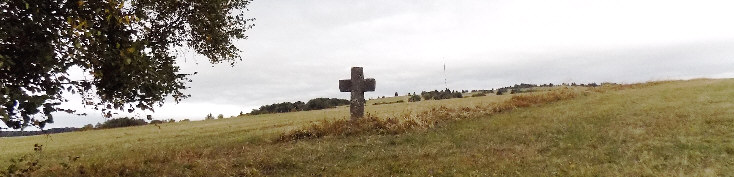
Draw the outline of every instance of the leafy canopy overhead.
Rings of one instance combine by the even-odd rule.
[[[17,129],[32,125],[42,127],[47,123],[53,123],[52,112],[61,111],[72,113],[76,111],[58,107],[63,102],[69,102],[61,96],[66,92],[84,97],[84,103],[102,111],[105,116],[110,117],[113,111],[151,110],[156,104],[162,105],[167,97],[172,97],[177,102],[189,96],[183,93],[188,74],[180,74],[173,48],[187,47],[209,58],[211,63],[234,62],[240,59],[240,50],[231,43],[237,39],[245,39],[245,31],[251,28],[254,18],[246,18],[243,14],[251,0],[58,0],[0,0],[0,118],[10,128]],[[87,79],[75,80],[69,79],[70,68],[80,68],[90,75]]]

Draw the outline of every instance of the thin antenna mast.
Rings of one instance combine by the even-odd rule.
[[[448,89],[447,82],[446,66],[445,61],[443,67],[444,78],[445,88]]]

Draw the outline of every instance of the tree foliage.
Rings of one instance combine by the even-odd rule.
[[[112,0],[98,1],[76,0],[0,0],[0,115],[7,126],[16,129],[32,125],[41,127],[54,121],[51,113],[59,110],[74,114],[74,110],[59,108],[60,103],[69,101],[61,96],[65,93],[77,94],[85,98],[85,103],[101,111],[108,118],[116,111],[152,110],[155,105],[162,105],[166,97],[171,97],[177,102],[189,96],[183,93],[188,74],[180,73],[174,49],[189,48],[209,58],[211,63],[227,62],[232,64],[239,59],[240,50],[232,44],[234,40],[246,38],[245,31],[251,28],[253,18],[246,18],[243,13],[251,0]],[[84,79],[70,80],[70,69],[78,69],[89,75]]]
[[[280,113],[291,112],[304,111],[325,109],[329,108],[333,108],[337,106],[346,105],[350,104],[349,100],[344,99],[332,98],[316,98],[310,100],[306,103],[299,101],[293,103],[291,102],[285,102],[267,105],[262,106],[258,109],[254,109],[248,114],[253,115],[273,113]]]
[[[417,95],[413,95],[409,97],[408,101],[411,102],[416,102],[421,101],[421,96]]]
[[[120,118],[110,119],[106,121],[96,128],[104,129],[111,128],[113,128],[125,127],[134,126],[147,125],[148,124],[145,120],[126,117],[122,117],[124,118]]]
[[[436,90],[428,92],[425,91],[421,92],[421,98],[422,96],[424,100],[438,100],[445,99],[458,98],[462,98],[462,94],[460,92],[456,91],[452,91],[447,88],[446,90],[440,91]]]

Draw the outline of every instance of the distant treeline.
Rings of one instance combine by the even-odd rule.
[[[248,114],[253,115],[265,114],[274,113],[280,113],[302,111],[317,110],[330,108],[334,108],[338,106],[345,105],[349,105],[350,101],[345,99],[331,98],[316,98],[312,99],[305,103],[301,101],[291,102],[286,102],[267,105],[262,106],[258,109],[254,109]]]
[[[149,123],[143,119],[139,119],[128,117],[123,117],[121,118],[117,118],[109,119],[102,123],[97,123],[96,125],[88,124],[80,128],[66,127],[68,128],[54,128],[46,130],[40,131],[0,131],[0,137],[30,136],[35,135],[49,134],[70,132],[77,131],[83,131],[97,129],[104,129],[125,127],[146,125],[148,124],[152,124],[171,123],[176,121],[172,119],[166,120],[153,120]],[[189,121],[187,119],[181,121]]]
[[[438,100],[456,98],[462,98],[462,93],[458,91],[452,91],[448,89],[447,89],[440,91],[436,90],[427,92],[425,91],[421,92],[421,94],[420,94],[424,101],[425,100]]]
[[[66,127],[68,128],[52,128],[47,130],[39,131],[0,131],[0,137],[10,137],[25,136],[29,136],[47,134],[70,132],[79,130],[81,128]]]
[[[98,129],[102,129],[115,128],[123,127],[136,126],[145,125],[149,124],[144,120],[142,119],[138,119],[127,117],[122,117],[124,118],[120,118],[110,119],[101,124],[98,125],[94,128]]]
[[[574,86],[591,87],[595,87],[600,86],[599,84],[595,83],[582,84],[572,83],[563,83],[559,85],[554,85],[553,83],[545,84],[537,85],[539,84],[528,84],[523,83],[519,84],[516,84],[512,86],[504,87],[500,88],[495,91],[494,89],[490,90],[489,92],[483,91],[483,93],[489,93],[496,92],[497,95],[501,95],[505,93],[510,92],[510,94],[519,93],[530,91],[530,88],[539,87],[544,87],[565,86]],[[613,83],[603,83],[606,84],[615,84]]]

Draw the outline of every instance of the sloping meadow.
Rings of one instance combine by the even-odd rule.
[[[15,159],[11,166],[2,166],[2,176],[7,176],[10,172],[40,176],[306,176],[321,175],[329,176],[460,175],[465,176],[514,175],[614,175],[726,174],[726,165],[734,151],[730,143],[720,143],[725,132],[731,132],[731,102],[726,100],[734,97],[729,89],[733,80],[694,80],[690,81],[671,81],[624,85],[607,85],[593,88],[571,87],[557,87],[521,94],[479,97],[371,106],[369,115],[356,121],[346,120],[347,108],[307,112],[253,116],[197,122],[165,124],[160,128],[149,126],[54,135],[54,140],[29,155]],[[74,146],[72,151],[59,148],[55,141],[63,141],[68,136],[101,139]]]

